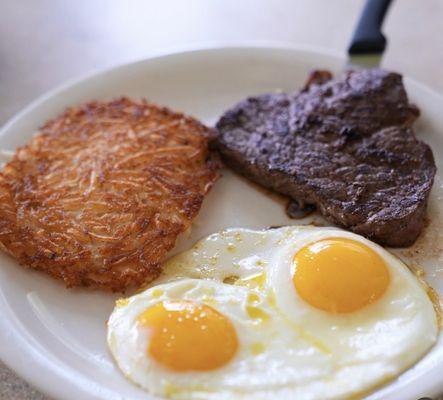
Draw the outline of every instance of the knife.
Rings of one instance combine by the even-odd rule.
[[[367,0],[361,14],[348,49],[348,59],[346,69],[375,68],[380,66],[381,59],[386,46],[387,41],[381,30],[385,16],[391,3],[391,0]]]

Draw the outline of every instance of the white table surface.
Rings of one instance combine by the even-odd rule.
[[[221,43],[230,44],[260,41],[286,43],[293,45],[312,46],[344,54],[362,6],[363,0],[160,0],[74,0],[1,0],[0,20],[0,125],[37,96],[69,79],[107,67],[147,57],[162,52]],[[443,0],[396,0],[391,8],[385,22],[385,32],[390,41],[382,63],[384,67],[399,71],[443,93]],[[0,362],[0,400],[42,400],[47,398],[30,387]]]

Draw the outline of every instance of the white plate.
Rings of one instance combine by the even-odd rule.
[[[0,358],[27,380],[44,392],[58,399],[150,399],[148,395],[123,378],[113,363],[105,344],[106,321],[113,307],[116,296],[106,293],[81,290],[67,290],[59,283],[37,272],[26,271],[10,258],[0,254]],[[44,121],[55,116],[67,106],[93,99],[107,99],[122,95],[142,97],[191,114],[210,124],[229,106],[246,96],[279,89],[292,90],[300,87],[312,68],[326,68],[339,72],[344,60],[334,56],[287,48],[249,48],[224,48],[194,51],[159,57],[119,67],[90,77],[52,92],[38,100],[8,123],[0,133],[0,148],[13,149],[26,142]],[[282,204],[276,197],[270,197],[256,187],[226,171],[205,202],[190,238],[180,240],[179,248],[184,249],[201,237],[225,227],[234,226],[261,228],[272,225],[295,224],[285,216]],[[371,396],[370,399],[414,400],[424,395],[431,396],[443,391],[443,344],[441,339],[437,346],[415,367]],[[407,85],[410,96],[424,112],[416,130],[433,148],[438,164],[443,160],[443,135],[440,130],[443,126],[443,98],[425,87],[408,80]],[[437,223],[442,221],[437,198],[441,196],[441,191],[433,190],[430,213],[432,220],[426,238],[433,238],[431,250],[429,239],[416,246],[418,262],[426,264],[427,276],[434,286],[443,294],[443,269],[440,257],[443,244],[443,231]],[[440,187],[442,181],[437,179],[436,188]]]

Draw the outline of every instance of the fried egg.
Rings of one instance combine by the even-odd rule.
[[[165,263],[163,276],[144,291],[130,298],[119,300],[108,324],[108,345],[119,367],[129,379],[151,393],[173,399],[337,399],[362,395],[398,375],[422,357],[436,341],[438,326],[436,313],[424,287],[401,261],[379,246],[357,235],[335,228],[320,228],[305,226],[254,231],[246,229],[229,229],[205,238],[189,250],[174,257]]]

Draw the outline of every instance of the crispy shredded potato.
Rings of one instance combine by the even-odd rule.
[[[194,119],[148,103],[123,98],[110,102],[93,102],[69,109],[57,118],[46,123],[28,144],[18,149],[0,173],[0,247],[13,256],[24,266],[43,271],[58,279],[62,279],[68,287],[85,286],[121,291],[147,283],[159,275],[161,262],[175,243],[177,235],[186,230],[200,209],[203,199],[217,178],[218,163],[209,157],[207,145],[210,130]]]

